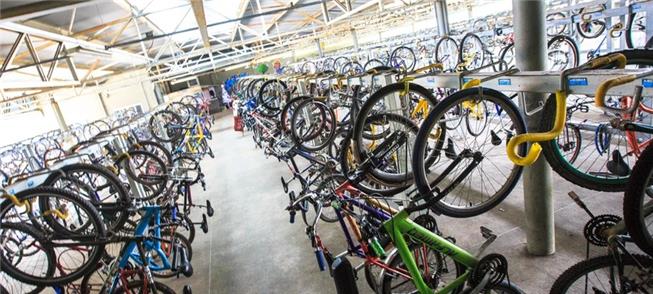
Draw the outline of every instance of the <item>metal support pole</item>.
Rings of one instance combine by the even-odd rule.
[[[327,5],[326,0],[322,0],[321,7],[322,9],[322,13],[325,24],[328,24],[330,21],[330,17],[328,12],[328,8]]]
[[[105,99],[104,93],[98,93],[103,111],[105,115],[105,117],[108,117],[109,115],[109,113],[107,105]]]
[[[55,100],[51,94],[50,97],[50,101],[51,107],[55,115],[55,117],[58,123],[61,130],[64,131],[68,131],[68,127],[66,123],[62,113],[57,102]]]
[[[445,36],[449,34],[449,27],[447,7],[446,0],[438,0],[433,2],[435,13],[437,24],[438,32],[440,36]]]
[[[320,41],[320,40],[321,39],[317,38],[313,40],[315,40],[316,48],[317,46],[318,53],[320,57],[324,57],[324,56],[322,48]]]
[[[358,41],[357,34],[354,28],[350,28],[350,31],[352,38],[353,45],[355,50],[358,51],[359,49],[359,45]]]
[[[531,166],[525,168],[523,178],[523,188],[525,204],[527,247],[530,254],[537,255],[549,255],[555,252],[553,197],[551,193],[551,173],[550,168],[544,157],[540,156],[538,160]],[[514,28],[516,60],[516,65],[520,70],[529,71],[546,70],[547,57],[547,46],[545,21],[546,9],[545,0],[512,0],[514,19]],[[522,93],[521,109],[535,109],[543,100],[545,95],[533,93]],[[526,117],[528,131],[539,130],[542,112]]]

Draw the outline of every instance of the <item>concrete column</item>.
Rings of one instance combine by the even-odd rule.
[[[360,50],[359,49],[359,45],[358,41],[357,34],[354,28],[350,28],[350,31],[352,38],[353,45],[356,51]]]
[[[527,228],[527,247],[530,254],[537,255],[549,255],[555,252],[554,218],[553,207],[553,198],[551,192],[551,169],[542,154],[533,165],[525,168],[523,178],[524,188],[525,212]],[[547,55],[545,17],[545,0],[512,0],[514,19],[514,25],[516,64],[519,69],[525,71],[546,70]],[[521,109],[534,109],[544,99],[544,95],[533,93],[523,93]],[[541,118],[542,110],[526,118],[528,131],[538,131]]]
[[[446,0],[437,0],[433,2],[436,20],[437,22],[438,34],[441,36],[445,36],[449,34],[449,29],[448,14]]]
[[[58,124],[61,130],[66,131],[68,130],[68,127],[66,123],[62,113],[59,107],[58,103],[57,103],[52,95],[50,95],[50,104]]]

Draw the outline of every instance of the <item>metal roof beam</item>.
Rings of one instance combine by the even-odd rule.
[[[193,10],[200,34],[202,38],[203,44],[206,49],[210,48],[210,41],[207,26],[204,7],[203,0],[190,0],[191,6]]]
[[[99,3],[102,0],[70,0],[66,1],[42,1],[3,9],[0,5],[0,23],[21,21],[68,10],[81,7]]]
[[[0,24],[0,29],[11,30],[9,31],[20,32],[46,39],[72,44],[93,50],[104,51],[114,54],[117,57],[123,57],[144,62],[152,61],[149,58],[123,50],[117,49],[112,49],[106,50],[105,47],[99,44],[74,38],[72,37],[50,32],[19,24],[9,22]]]
[[[364,10],[373,6],[378,3],[383,3],[383,0],[369,0],[369,1],[355,8],[344,14],[339,16],[328,23],[328,25],[332,25],[336,23],[346,19]]]

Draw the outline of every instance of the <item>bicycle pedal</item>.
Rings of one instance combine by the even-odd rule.
[[[492,130],[490,131],[491,135],[491,143],[495,146],[496,146],[500,145],[502,141],[500,137],[493,131],[495,130]]]
[[[486,239],[495,238],[497,237],[493,232],[492,230],[486,227],[482,226],[480,228],[482,236]]]
[[[208,233],[208,224],[207,219],[205,214],[203,214],[202,217],[202,222],[200,223],[200,227],[205,234]]]
[[[206,200],[206,204],[207,214],[210,218],[211,217],[214,215],[214,210],[209,200]]]
[[[190,285],[185,285],[183,288],[183,289],[182,293],[185,294],[192,294],[192,289]]]
[[[612,160],[608,161],[606,165],[607,169],[613,174],[624,177],[629,175],[631,172],[631,170],[627,163],[624,161],[623,157],[619,151],[620,150],[614,150],[612,153]]]
[[[454,146],[453,141],[449,138],[447,142],[447,147],[445,150],[445,156],[450,159],[453,160],[457,158],[457,155]]]

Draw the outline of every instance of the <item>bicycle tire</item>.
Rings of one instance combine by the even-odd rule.
[[[466,205],[471,204],[471,207],[456,207],[448,204],[443,201],[448,195],[436,195],[437,187],[432,187],[427,175],[431,174],[435,175],[433,171],[427,172],[427,168],[432,166],[425,163],[424,156],[419,156],[426,152],[428,137],[440,118],[444,117],[448,110],[461,104],[466,100],[483,98],[485,100],[500,105],[502,110],[509,116],[514,130],[513,135],[526,133],[526,125],[519,109],[510,98],[498,91],[488,88],[481,88],[477,87],[458,91],[439,102],[429,115],[422,125],[418,134],[413,151],[413,159],[412,163],[415,175],[415,183],[422,197],[426,199],[435,199],[440,200],[430,208],[438,213],[453,217],[463,218],[479,215],[491,209],[503,201],[515,187],[520,178],[523,167],[513,164],[511,169],[503,184],[496,180],[497,185],[502,185],[493,195],[483,202],[475,204],[468,200],[460,201]],[[502,148],[501,144],[512,138],[511,134],[506,134],[506,138],[501,140],[497,146],[489,148]],[[526,150],[525,146],[521,145],[519,152],[523,154]],[[455,169],[446,173],[453,176]],[[506,152],[504,148],[497,152]],[[485,158],[487,152],[483,152]]]
[[[481,63],[476,67],[471,67],[465,66],[466,71],[467,70],[473,70],[482,66],[485,65],[486,54],[487,48],[486,50],[486,46],[480,38],[479,36],[473,33],[467,33],[461,40],[460,42],[458,55],[459,59],[459,64],[463,64],[465,63],[464,56],[465,51],[465,47],[464,45],[467,40],[473,39],[477,41],[481,46],[480,50],[481,54],[481,57],[479,58]]]
[[[274,84],[278,84],[281,85],[282,93],[280,93],[281,97],[275,97],[281,102],[288,92],[287,86],[285,82],[277,79],[271,79],[264,82],[261,86],[256,97],[257,97],[257,104],[263,107],[272,113],[272,116],[276,115],[282,109],[277,106],[270,105],[270,100],[264,100],[265,91],[267,87],[274,87]]]
[[[141,149],[152,153],[159,156],[160,160],[161,159],[169,165],[171,165],[173,158],[171,153],[164,145],[159,143],[155,141],[147,140],[142,140],[131,146],[131,150],[137,150]]]
[[[171,142],[176,141],[181,138],[184,132],[180,127],[183,125],[181,117],[175,113],[167,110],[162,110],[153,114],[150,118],[149,122],[149,126],[150,132],[154,138],[158,141],[163,142]],[[164,120],[163,126],[165,130],[160,130],[159,124],[157,121],[157,116],[161,116],[165,118],[165,116],[169,116],[171,121]],[[166,135],[165,137],[161,134],[159,134],[159,131],[164,131]]]
[[[571,65],[567,64],[568,65],[564,68],[571,68],[578,67],[579,63],[579,48],[576,42],[570,37],[566,35],[556,35],[558,36],[553,36],[547,43],[547,50],[550,50],[551,46],[557,42],[559,41],[568,43],[570,47],[575,58]]]
[[[559,150],[556,138],[550,141],[539,143],[542,147],[542,152],[554,171],[567,180],[575,184],[591,190],[610,192],[620,192],[626,189],[628,180],[628,176],[614,177],[600,177],[596,175],[592,175],[590,171],[582,171],[576,168],[572,162],[571,164]],[[653,50],[643,49],[630,49],[614,52],[615,53],[620,53],[626,56],[628,65],[646,65],[653,66]],[[549,131],[552,128],[554,121],[553,113],[555,108],[555,98],[550,96],[546,103],[543,111],[542,128]]]
[[[398,54],[399,50],[404,50],[409,53],[408,57],[411,61],[410,65],[405,65],[405,70],[409,72],[413,70],[417,64],[417,60],[416,56],[414,52],[411,48],[404,46],[399,46],[392,51],[390,55],[390,61],[388,65],[394,68],[398,67],[396,66],[398,65],[392,64],[395,59],[397,54]]]
[[[174,239],[179,241],[182,246],[186,248],[188,261],[191,262],[193,253],[192,246],[189,240],[185,237],[179,233],[175,232],[174,235]],[[153,276],[159,278],[169,278],[173,277],[178,274],[178,270],[168,269],[164,271],[157,271],[153,270],[152,273]],[[164,238],[166,231],[162,231],[162,238]],[[172,263],[172,256],[166,256]]]
[[[449,71],[453,71],[457,68],[455,68],[459,63],[460,57],[458,56],[459,52],[459,46],[457,42],[452,38],[448,36],[447,36],[440,38],[436,44],[435,53],[435,58],[434,58],[437,63],[440,63],[445,64],[445,61],[440,58],[440,53],[444,50],[441,45],[445,43],[443,42],[451,42],[455,45],[455,49],[452,53],[456,54],[455,58],[451,58],[456,63],[452,65],[454,66],[450,68],[444,68],[444,70]]]
[[[64,166],[51,174],[42,185],[49,186],[57,188],[56,185],[59,180],[73,180],[78,181],[84,177],[93,183],[81,182],[85,185],[88,185],[88,194],[86,198],[90,196],[99,196],[98,192],[105,190],[109,192],[112,197],[105,197],[113,202],[106,203],[97,199],[86,199],[95,206],[110,231],[116,232],[120,230],[130,216],[127,211],[131,202],[131,197],[118,177],[109,170],[101,166],[82,163],[77,163]],[[98,182],[99,177],[103,178],[105,182]],[[87,174],[92,174],[95,176],[87,176]],[[107,220],[112,218],[112,221]]]
[[[566,293],[576,280],[583,278],[593,271],[606,267],[616,266],[614,256],[599,256],[578,263],[569,268],[560,275],[553,284],[550,293],[553,294],[561,294]],[[636,260],[625,254],[620,257],[624,266],[627,265],[634,266],[636,265],[636,261],[641,263],[645,267],[650,268],[653,264],[653,260],[648,256],[633,254],[632,256],[636,258]]]
[[[363,67],[364,71],[366,71],[374,69],[381,66],[385,66],[385,65],[381,60],[377,59],[370,59],[365,63]]]
[[[391,84],[381,88],[373,93],[363,104],[357,114],[353,130],[353,154],[358,162],[362,162],[367,159],[366,148],[363,141],[365,128],[367,126],[368,116],[375,114],[374,107],[388,95],[401,93],[405,88],[407,84],[399,82]],[[413,176],[413,172],[408,172],[404,175],[394,175],[385,173],[377,168],[370,171],[375,177],[386,183],[404,183],[408,180],[412,181]],[[409,93],[414,93],[425,99],[431,108],[436,106],[438,102],[431,92],[418,84],[408,83]],[[411,154],[412,150],[407,150],[407,157]],[[406,121],[411,121],[407,117]]]
[[[356,188],[365,193],[390,197],[402,192],[409,188],[409,186],[400,186],[396,187],[390,186],[384,186],[388,189],[382,189],[381,181],[375,178],[373,174],[368,173],[366,176],[367,181],[355,182],[350,183]],[[338,157],[342,173],[349,178],[352,174],[350,164],[354,164],[356,162],[349,162],[348,152],[350,152],[353,131],[349,131],[341,143],[340,152]],[[355,161],[354,155],[350,158]]]
[[[648,192],[650,183],[649,180],[653,173],[653,145],[649,145],[641,154],[633,169],[624,194],[623,206],[624,220],[627,230],[635,244],[643,251],[650,255],[653,254],[653,237],[647,228],[645,206],[646,199],[651,199]]]
[[[7,229],[12,229],[20,231],[37,239],[41,236],[41,233],[32,226],[22,223],[0,223],[0,229],[4,230]],[[46,251],[45,254],[47,265],[43,274],[49,277],[55,274],[56,268],[56,263],[54,251],[52,248],[43,247],[42,249]],[[36,288],[31,290],[28,294],[33,294],[40,293],[46,286],[39,286],[28,283],[15,278],[10,273],[6,273],[8,277],[13,279],[20,283],[28,284]],[[3,262],[3,264],[7,264],[6,255],[4,251],[8,244],[7,240],[0,233],[0,237],[3,245],[0,249],[0,258]],[[0,291],[0,293],[9,293],[7,289],[3,288],[5,292]],[[5,266],[3,266],[3,270],[6,271]]]
[[[306,99],[298,104],[292,115],[291,122],[291,137],[294,143],[301,148],[307,151],[311,151],[313,152],[321,150],[329,146],[335,135],[336,129],[336,120],[335,115],[331,109],[327,105],[320,101],[315,99]],[[315,104],[319,110],[321,118],[320,127],[312,131],[307,135],[299,134],[297,119],[300,114],[303,107],[307,107],[311,104]],[[308,145],[304,143],[308,142],[322,136],[326,134],[322,142],[315,145]]]
[[[160,282],[154,281],[153,280],[154,285],[156,288],[157,293],[166,294],[176,294],[174,290],[173,290],[168,286]],[[142,292],[132,292],[131,290],[137,289],[141,289],[144,285],[144,281],[138,280],[133,280],[135,281],[130,281],[127,286],[127,287],[130,291],[130,293],[144,293]],[[112,294],[124,294],[125,292],[124,288],[122,287],[118,287],[118,288],[114,290]]]
[[[19,201],[31,201],[30,198],[43,196],[60,198],[74,204],[74,206],[80,208],[89,221],[93,226],[94,232],[93,236],[78,235],[67,229],[62,229],[52,225],[48,228],[43,227],[45,223],[50,223],[54,222],[51,215],[41,217],[44,222],[33,220],[33,216],[30,216],[31,223],[36,229],[44,231],[39,235],[39,239],[48,242],[48,248],[51,249],[57,243],[51,243],[50,238],[54,238],[59,241],[69,239],[76,241],[90,239],[94,241],[106,238],[106,231],[103,222],[96,209],[89,203],[78,196],[62,189],[47,187],[36,187],[38,188],[28,189],[15,194]],[[17,270],[14,266],[10,266],[3,254],[3,271],[19,281],[39,286],[49,286],[62,285],[77,280],[87,273],[91,267],[96,265],[104,252],[104,244],[93,244],[91,250],[85,250],[88,256],[84,263],[75,270],[67,272],[66,274],[55,277],[48,277],[42,278],[31,276]],[[6,213],[15,206],[11,201],[4,201],[0,206],[0,218],[3,219],[3,225],[7,223]],[[48,211],[47,207],[40,206],[38,211]],[[80,245],[75,245],[78,250]],[[86,224],[85,228],[89,228]]]
[[[280,128],[283,133],[289,133],[291,130],[289,118],[291,118],[294,112],[294,108],[305,99],[309,99],[313,97],[307,96],[299,96],[293,98],[286,103],[282,109],[279,120],[280,124]]]
[[[586,33],[583,27],[584,23],[583,21],[576,23],[576,29],[579,35],[587,39],[593,39],[599,37],[606,29],[606,23],[600,20],[595,20],[593,19],[588,21],[595,25],[599,26],[599,30],[591,33]],[[582,15],[585,8],[581,8],[577,14]],[[603,9],[605,9],[605,5],[602,5]]]
[[[137,199],[142,200],[149,200],[154,198],[161,194],[165,188],[165,184],[168,179],[166,164],[157,156],[147,151],[141,150],[128,151],[129,156],[123,156],[116,162],[116,166],[118,166],[125,170],[126,175],[133,180],[142,185],[150,188],[151,194]],[[140,166],[147,162],[154,162],[158,168],[158,173],[154,175],[148,174],[144,176],[141,174],[137,175],[131,163],[133,158],[139,157],[140,156],[147,158]]]

